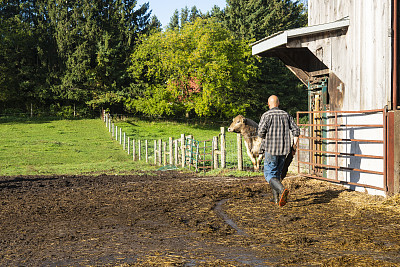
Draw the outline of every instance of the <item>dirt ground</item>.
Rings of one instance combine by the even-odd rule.
[[[226,177],[200,177],[193,174],[174,171],[161,171],[131,176],[50,176],[0,177],[0,266],[7,266],[400,266],[400,199],[395,197],[386,199],[346,190],[342,187],[325,182],[292,176],[285,179],[284,184],[290,188],[289,202],[283,209],[269,203],[270,189],[262,177],[250,178]]]

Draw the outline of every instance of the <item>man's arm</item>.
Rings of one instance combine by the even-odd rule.
[[[265,138],[267,131],[267,115],[264,113],[261,118],[258,128],[258,132],[257,133],[258,137],[263,138],[261,139],[265,139]]]

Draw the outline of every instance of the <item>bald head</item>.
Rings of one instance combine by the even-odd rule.
[[[274,108],[279,106],[279,100],[277,96],[275,95],[271,95],[268,100],[268,105],[270,109]]]

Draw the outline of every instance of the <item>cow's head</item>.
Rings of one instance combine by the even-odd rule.
[[[244,117],[245,116],[239,115],[234,118],[232,123],[231,124],[228,129],[228,133],[229,132],[241,133],[241,131],[246,124],[246,118]]]

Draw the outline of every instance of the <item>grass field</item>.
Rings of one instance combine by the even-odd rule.
[[[159,139],[168,140],[169,137],[173,137],[175,139],[180,138],[181,134],[189,135],[193,135],[196,140],[202,141],[212,139],[213,136],[217,136],[220,132],[220,127],[228,128],[229,125],[222,124],[218,125],[196,124],[180,123],[168,121],[147,121],[131,118],[124,120],[118,120],[114,123],[119,127],[122,127],[128,136],[132,137],[138,140],[140,139],[142,140],[149,139],[147,140]],[[232,134],[232,136],[237,136]]]
[[[137,140],[148,140],[150,149],[152,150],[154,140],[161,139],[168,142],[168,138],[179,139],[181,134],[192,135],[194,139],[200,142],[200,147],[204,146],[203,141],[212,140],[214,136],[219,136],[221,132],[221,127],[225,127],[226,151],[227,152],[226,159],[227,168],[233,168],[237,167],[237,134],[228,132],[227,130],[231,122],[222,122],[210,124],[190,123],[180,123],[168,121],[146,121],[130,118],[129,119],[119,120],[115,120],[114,123],[116,126],[121,127],[123,132],[128,136]],[[251,160],[247,157],[243,141],[242,144],[243,163],[245,167],[252,167]],[[211,145],[210,141],[207,145]],[[247,173],[241,173],[242,175]]]
[[[0,119],[0,137],[1,141],[0,152],[0,175],[4,176],[48,174],[98,174],[102,173],[113,174],[122,174],[145,170],[156,170],[157,166],[132,161],[132,156],[122,149],[121,145],[113,138],[106,127],[104,122],[98,119],[65,120],[49,119]],[[137,140],[148,140],[151,146],[153,140],[160,139],[167,141],[169,137],[178,138],[183,134],[188,135],[193,135],[196,140],[203,141],[219,135],[221,126],[227,127],[230,125],[205,125],[157,121],[146,121],[135,119],[115,121],[115,125],[122,128],[126,135]],[[236,144],[236,134],[226,133],[227,146]],[[227,155],[232,157],[231,161],[235,163],[234,155]],[[249,159],[244,154],[245,161]]]
[[[122,150],[120,146],[116,141],[112,140],[102,121],[98,119],[66,120],[48,120],[44,119],[32,120],[14,120],[0,121],[0,137],[1,141],[0,152],[0,175],[26,175],[49,174],[62,174],[107,173],[117,173],[137,170],[144,167],[137,163],[133,162],[128,154]]]

